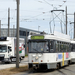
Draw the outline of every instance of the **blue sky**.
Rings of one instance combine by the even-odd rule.
[[[50,11],[54,9],[61,9],[65,10],[65,6],[67,6],[68,12],[68,14],[74,14],[75,10],[75,3],[74,5],[75,1],[75,0],[20,0],[20,27],[28,28],[31,29],[38,30],[38,26],[40,26],[39,30],[42,31],[46,31],[44,32],[50,33],[50,28],[49,26],[50,18],[52,19],[53,17]],[[16,28],[16,0],[0,0],[0,16],[1,22],[2,24],[6,24],[7,25],[2,25],[2,27],[7,27],[8,21],[8,9],[10,6],[10,15],[11,13],[10,18],[10,27],[13,27],[14,24]],[[57,17],[54,21],[56,21],[55,24],[55,31],[57,31],[61,32],[61,30],[59,20]],[[69,33],[70,26],[69,21],[73,22],[74,20],[72,19],[74,19],[73,15],[68,15],[68,31]],[[61,15],[59,15],[59,17],[64,17]],[[63,19],[65,24],[65,17]],[[53,22],[52,24],[52,29],[53,27]],[[66,1],[65,3],[62,1]],[[61,7],[58,5],[62,5]],[[59,12],[58,13],[55,12],[57,15]],[[64,28],[63,26],[63,30],[64,32]],[[64,26],[63,23],[62,25]],[[65,13],[64,14],[65,16]],[[54,16],[55,18],[55,15]]]

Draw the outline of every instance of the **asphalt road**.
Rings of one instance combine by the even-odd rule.
[[[66,66],[58,70],[54,70],[42,71],[33,71],[33,70],[26,72],[24,72],[17,74],[14,75],[75,75],[75,64],[70,64],[72,65]]]
[[[14,67],[16,67],[16,62],[11,62],[13,63],[6,63],[8,64],[2,63],[0,63],[0,70],[9,68]],[[24,65],[28,65],[28,58],[26,57],[21,61],[20,66]]]

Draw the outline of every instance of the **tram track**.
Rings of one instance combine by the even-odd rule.
[[[69,69],[64,69],[71,72],[75,74],[75,71],[73,71]]]
[[[75,66],[71,66],[74,65],[73,63],[72,65],[68,66],[61,67],[61,68],[57,70],[58,69],[52,69],[54,70],[51,69],[47,71],[42,71],[32,70],[27,73],[28,75],[32,74],[36,75],[34,74],[39,75],[43,75],[43,73],[46,74],[50,75],[48,74],[53,75],[68,75],[67,73],[69,73],[69,75],[73,75],[75,75],[75,71],[74,71],[70,69],[74,67]],[[68,71],[70,72],[67,72]]]
[[[72,65],[61,67],[61,68],[57,70],[58,69],[51,69],[47,71],[43,71],[39,70],[40,71],[36,70],[31,69],[26,72],[25,72],[18,74],[15,75],[75,75],[75,64],[70,64]]]

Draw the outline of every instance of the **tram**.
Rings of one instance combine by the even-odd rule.
[[[62,34],[56,33],[60,36],[58,36],[55,34],[51,35],[45,34],[37,34],[29,36],[28,39],[29,51],[28,55],[29,63],[28,61],[29,70],[30,68],[39,69],[51,69],[58,68],[63,66],[68,65],[71,59],[70,53],[71,55],[70,48],[70,43],[71,41],[69,36],[64,34]]]
[[[75,41],[73,40],[71,40],[71,54],[70,52],[71,58],[71,62],[75,63]]]

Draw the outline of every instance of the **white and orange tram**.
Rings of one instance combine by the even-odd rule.
[[[30,36],[28,38],[29,51],[28,56],[29,61],[28,64],[29,68],[39,69],[37,68],[45,69],[51,69],[58,68],[60,65],[61,67],[69,64],[71,60],[71,53],[72,55],[71,50],[71,44],[70,46],[71,42],[70,37],[66,35],[62,34],[58,34],[62,36],[58,36],[54,34],[54,35],[41,34],[38,34]]]

